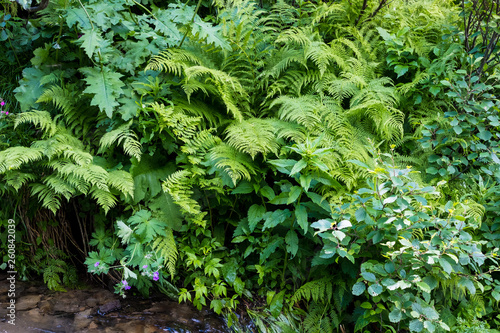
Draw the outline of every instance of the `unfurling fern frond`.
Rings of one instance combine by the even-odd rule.
[[[175,272],[175,267],[178,255],[178,252],[173,233],[172,229],[166,227],[166,235],[161,237],[156,238],[152,245],[153,250],[155,251],[157,255],[163,257],[165,262],[165,265],[173,280]]]
[[[99,153],[108,148],[116,142],[119,144],[123,143],[124,152],[128,155],[134,157],[140,161],[141,155],[141,145],[139,141],[136,133],[130,129],[131,121],[103,135],[100,141]]]

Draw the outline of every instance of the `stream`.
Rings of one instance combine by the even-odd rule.
[[[147,299],[136,296],[129,296],[123,298],[103,288],[95,287],[89,287],[85,289],[70,289],[66,292],[58,292],[50,291],[41,282],[26,282],[16,281],[15,325],[8,323],[11,319],[8,315],[10,300],[9,293],[10,283],[7,279],[7,275],[0,273],[0,333],[28,333],[32,332],[55,333],[92,333],[97,332],[116,333],[120,332],[131,333],[177,332],[182,333],[193,333],[197,332],[216,333],[229,332],[222,318],[211,311],[205,310],[199,311],[190,305],[167,300],[165,296],[154,296]]]

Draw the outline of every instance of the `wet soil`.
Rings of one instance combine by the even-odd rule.
[[[5,274],[0,274],[0,333],[29,333],[33,332],[56,333],[95,333],[99,332],[114,333],[122,332],[129,333],[145,333],[168,332],[191,333],[199,332],[214,333],[220,333],[229,332],[222,318],[207,310],[199,311],[187,304],[179,304],[173,301],[167,300],[165,296],[159,295],[146,299],[134,296],[128,296],[124,299],[106,289],[94,287],[64,292],[54,292],[49,290],[41,283],[16,281],[15,316],[15,325],[10,324],[10,300],[9,293],[10,283]]]

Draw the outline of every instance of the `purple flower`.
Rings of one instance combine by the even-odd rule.
[[[128,284],[126,280],[124,280],[123,279],[122,284],[125,290],[128,290],[132,288],[128,285]]]
[[[159,272],[157,271],[153,273],[153,279],[154,281],[158,281],[159,279]]]
[[[0,106],[4,106],[5,104],[6,103],[2,100],[0,103]]]
[[[143,269],[147,269],[148,265],[143,265],[142,267]]]
[[[7,111],[4,113],[7,115],[10,113]]]
[[[94,267],[98,267],[100,263],[101,262],[96,262],[94,265]]]

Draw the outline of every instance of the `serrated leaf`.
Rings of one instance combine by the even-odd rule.
[[[298,186],[294,186],[290,189],[289,196],[289,197],[287,201],[287,204],[290,204],[296,201],[302,192],[302,188]]]
[[[284,209],[286,210],[277,210],[273,212],[272,213],[266,220],[264,223],[263,227],[263,231],[268,228],[273,228],[278,225],[284,222],[291,215],[289,209]]]
[[[266,211],[265,207],[258,205],[254,204],[249,208],[248,215],[249,228],[251,232],[253,232],[258,223],[262,220]]]
[[[295,231],[293,230],[289,230],[286,235],[285,237],[285,241],[287,245],[287,251],[291,254],[291,258],[293,258],[296,254],[298,250],[299,246],[299,240],[297,235]]]
[[[298,225],[300,226],[304,233],[305,234],[307,233],[308,229],[308,220],[307,218],[308,216],[306,207],[300,204],[295,208],[295,216],[297,220]]]
[[[117,221],[117,225],[118,229],[117,236],[123,239],[121,240],[122,244],[127,244],[130,240],[131,235],[132,237],[133,231],[133,230],[122,221]]]
[[[277,248],[283,244],[283,239],[281,238],[276,238],[271,242],[269,243],[265,249],[261,252],[260,257],[260,262],[262,263],[269,258],[269,256],[275,252],[276,248]]]
[[[302,159],[296,163],[293,167],[290,173],[290,176],[292,176],[297,173],[301,171],[301,170],[307,166],[307,162],[304,160]]]
[[[123,91],[122,88],[124,84],[120,79],[123,75],[120,74],[113,71],[105,66],[101,68],[94,68],[88,67],[80,68],[80,70],[85,76],[84,80],[88,83],[88,87],[82,92],[92,94],[94,95],[90,104],[93,105],[98,106],[100,110],[105,112],[108,117],[112,118],[115,107],[119,105],[119,104],[116,100]]]
[[[70,28],[77,23],[81,24],[80,25],[80,28],[87,30],[92,29],[89,19],[83,8],[70,8],[65,11],[66,22],[69,28],[70,26]]]
[[[78,42],[80,42],[82,47],[89,58],[91,58],[95,51],[96,47],[97,47],[101,44],[103,40],[96,30],[86,30],[88,31],[84,31],[80,38],[79,37]]]

